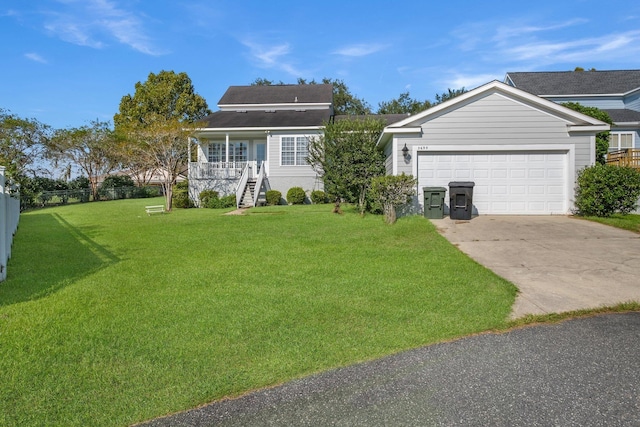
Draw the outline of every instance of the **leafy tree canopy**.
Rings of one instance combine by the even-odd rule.
[[[97,195],[97,186],[99,177],[107,174],[115,169],[120,164],[121,154],[114,133],[110,127],[110,123],[96,120],[82,127],[57,130],[47,144],[47,155],[55,164],[64,163],[72,164],[78,167],[89,179],[94,199]]]
[[[309,148],[308,162],[323,179],[326,190],[338,204],[340,200],[357,203],[362,215],[366,208],[366,196],[371,184],[372,178],[384,175],[385,171],[384,163],[385,155],[376,145],[377,141],[385,126],[384,122],[370,117],[332,121],[326,124],[325,131],[323,135],[310,139]]]
[[[431,107],[431,102],[427,100],[421,101],[411,98],[408,91],[400,94],[398,98],[388,101],[378,103],[378,109],[377,114],[415,114],[425,110]]]
[[[0,165],[5,166],[7,176],[19,181],[28,173],[36,174],[38,161],[42,160],[44,147],[51,135],[51,128],[47,125],[41,123],[34,119],[25,119],[17,116],[5,110],[0,109]]]
[[[608,113],[595,107],[584,106],[579,103],[573,102],[568,102],[560,104],[573,110],[589,116],[606,123],[612,126],[613,122]],[[607,163],[605,157],[608,151],[609,145],[609,131],[597,133],[596,136],[596,161],[601,164]]]
[[[170,71],[162,71],[157,74],[150,73],[146,82],[139,82],[135,84],[135,92],[133,96],[129,94],[122,97],[119,108],[119,112],[114,116],[114,122],[116,129],[148,126],[154,120],[175,121],[183,123],[194,123],[211,113],[205,99],[196,93],[190,78],[185,72],[177,73]]]
[[[435,97],[435,101],[433,105],[437,105],[454,98],[467,92],[467,91],[468,90],[463,87],[458,89],[453,90],[449,88],[447,91],[441,94],[436,94]]]

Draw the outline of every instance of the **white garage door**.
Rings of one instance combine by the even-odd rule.
[[[474,214],[566,214],[568,209],[566,184],[568,152],[552,151],[518,152],[475,152],[440,152],[418,153],[418,182],[420,203],[423,202],[422,188],[428,186],[440,186],[448,188],[449,181],[475,181],[473,193]],[[449,193],[447,191],[446,202],[448,206]]]

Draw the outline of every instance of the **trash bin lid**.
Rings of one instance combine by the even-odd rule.
[[[444,187],[423,187],[423,192],[442,192],[448,190]]]
[[[454,182],[449,182],[449,187],[459,187],[470,188],[474,187],[475,183],[474,182],[458,181],[452,181]]]

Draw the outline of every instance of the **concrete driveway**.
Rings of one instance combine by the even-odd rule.
[[[432,220],[442,235],[470,257],[516,285],[520,291],[513,308],[512,317],[516,318],[528,314],[541,314],[590,308],[630,301],[640,301],[640,235],[589,221],[566,216],[478,216],[469,221],[445,219]]]

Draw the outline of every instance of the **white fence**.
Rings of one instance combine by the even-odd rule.
[[[7,263],[11,255],[11,249],[13,238],[18,226],[20,211],[20,202],[16,187],[7,185],[5,178],[5,167],[0,166],[0,281],[6,280],[7,271]]]

